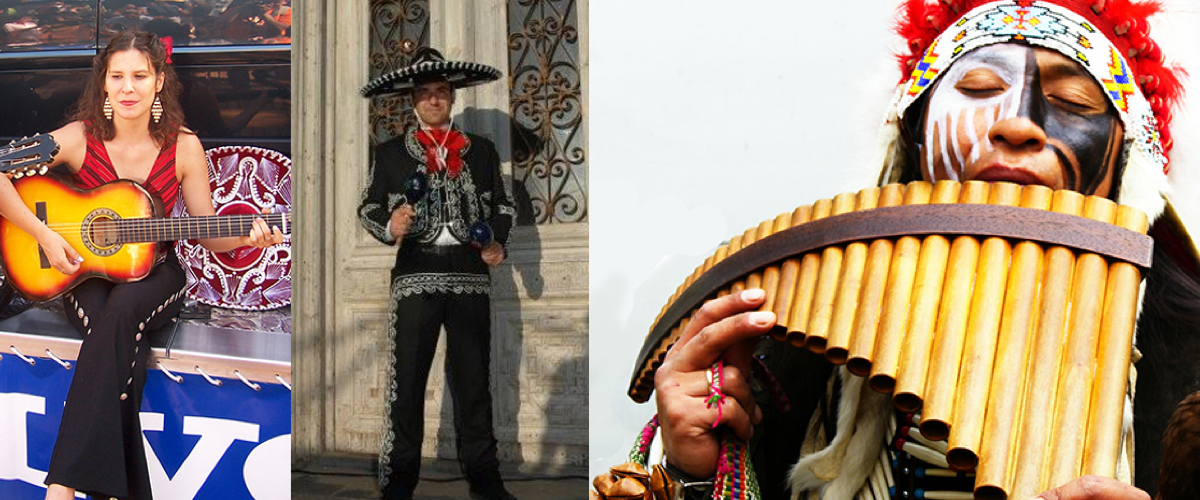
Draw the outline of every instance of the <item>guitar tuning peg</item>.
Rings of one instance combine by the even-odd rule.
[[[15,173],[14,176],[15,179],[19,179],[23,177],[24,175],[24,171],[19,171]]]
[[[48,170],[48,166],[44,165],[39,169],[38,174],[40,175],[44,175]]]

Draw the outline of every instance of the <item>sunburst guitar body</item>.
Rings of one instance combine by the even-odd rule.
[[[135,281],[148,275],[158,257],[160,244],[156,242],[123,242],[115,221],[127,219],[143,219],[162,215],[161,208],[143,188],[131,181],[117,181],[86,192],[48,177],[25,177],[13,184],[31,212],[62,236],[84,258],[79,271],[71,275],[64,274],[53,268],[35,238],[6,219],[0,219],[0,252],[6,273],[15,288],[31,299],[46,300],[56,297],[87,277],[100,276],[115,282]]]
[[[207,216],[172,218],[162,218],[162,205],[136,183],[123,179],[91,190],[82,190],[51,177],[29,176],[12,183],[31,212],[62,236],[83,258],[79,271],[71,275],[64,274],[53,268],[35,239],[6,219],[0,218],[0,258],[10,283],[25,296],[34,300],[48,300],[57,297],[85,279],[98,276],[117,283],[135,281],[148,276],[165,247],[158,242],[198,238],[208,238],[249,235],[254,217],[263,217],[270,226],[277,226],[287,233],[290,218],[289,214]]]

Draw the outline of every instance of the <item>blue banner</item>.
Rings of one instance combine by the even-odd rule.
[[[256,391],[237,379],[221,379],[222,387],[212,385],[199,375],[180,374],[183,383],[177,383],[157,370],[151,370],[144,390],[141,419],[154,497],[159,500],[219,499],[240,500],[290,499],[290,391],[281,385],[260,383],[261,390]],[[42,500],[45,495],[44,481],[73,371],[65,369],[51,359],[37,358],[34,366],[12,354],[0,354],[0,457],[0,500]]]

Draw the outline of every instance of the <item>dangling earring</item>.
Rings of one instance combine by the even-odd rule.
[[[151,110],[153,121],[158,124],[161,120],[163,112],[163,108],[160,100],[157,94]]]
[[[103,106],[103,113],[106,119],[110,121],[113,119],[113,109],[111,105],[108,97],[106,96]]]

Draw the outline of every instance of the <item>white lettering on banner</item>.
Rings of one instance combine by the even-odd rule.
[[[168,477],[159,459],[147,441],[143,438],[152,488],[156,497],[186,500],[194,498],[222,457],[235,440],[258,443],[260,425],[235,420],[190,416],[183,416],[183,434],[200,436],[199,440],[173,477]],[[143,431],[163,431],[164,416],[160,413],[141,412],[141,420]]]
[[[258,443],[260,436],[260,425],[243,421],[195,416],[183,416],[183,434],[199,436],[198,441],[173,477],[168,477],[160,460],[145,438],[143,440],[152,486],[156,497],[189,500],[194,498],[213,472],[221,459],[236,440]],[[0,464],[0,481],[14,480],[43,488],[47,473],[30,467],[28,463],[29,447],[28,437],[29,414],[45,415],[46,397],[21,393],[0,393]],[[250,453],[243,467],[243,478],[252,497],[258,500],[282,500],[290,498],[290,434],[283,434],[257,445]],[[144,432],[163,432],[165,416],[161,413],[142,412],[140,416]]]
[[[27,413],[45,414],[45,397],[19,393],[0,393],[0,430],[7,431],[2,434],[4,446],[0,447],[0,480],[18,480],[36,486],[43,486],[46,476],[45,472],[28,467],[27,420]]]
[[[270,439],[255,447],[248,456],[244,464],[243,477],[248,490],[255,500],[290,500],[291,494],[290,462],[291,458],[291,434],[284,434]]]

